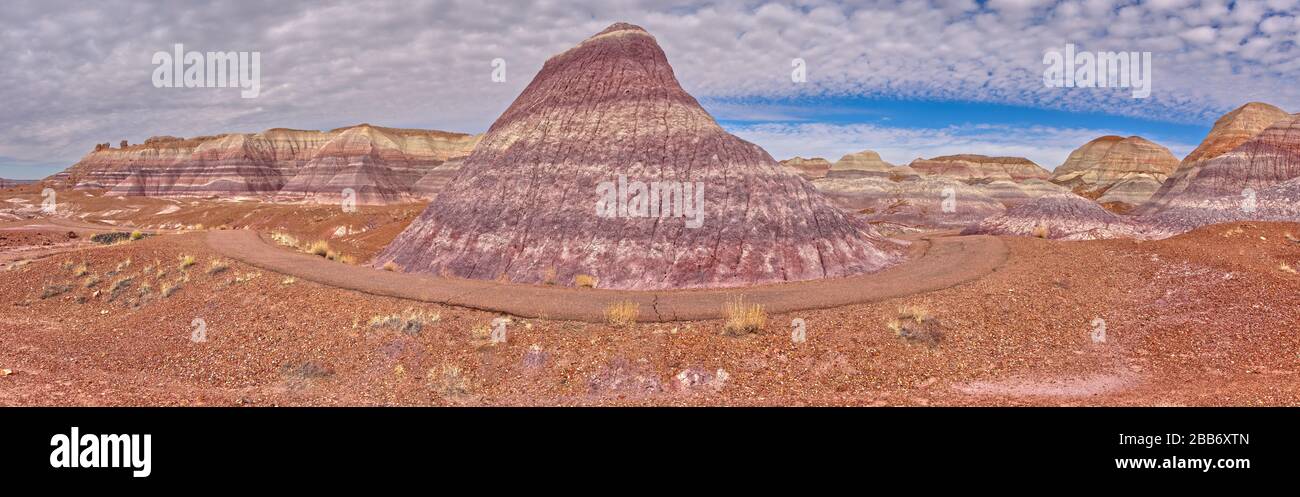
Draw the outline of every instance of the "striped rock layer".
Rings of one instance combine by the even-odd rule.
[[[793,158],[780,161],[781,165],[791,169],[798,174],[806,179],[812,180],[818,178],[825,177],[832,167],[831,163],[825,159],[819,157],[807,159],[797,156]]]
[[[679,84],[655,38],[637,26],[618,23],[549,60],[521,94],[495,122],[444,192],[376,258],[375,264],[394,263],[404,270],[467,278],[572,285],[579,276],[591,276],[599,287],[629,289],[725,287],[853,275],[880,270],[902,259],[901,244],[883,238],[869,226],[836,208],[808,182],[772,159],[763,149],[725,132]],[[645,215],[635,183],[653,183],[665,190],[702,189],[702,216],[677,216],[683,209],[666,209],[667,215]],[[616,208],[606,209],[611,186],[615,189]]]
[[[1214,162],[1214,160],[1244,145],[1274,125],[1285,121],[1293,123],[1270,131],[1266,142],[1286,141],[1286,130],[1294,126],[1294,117],[1282,110],[1269,104],[1253,102],[1239,107],[1218,119],[1210,132],[1200,145],[1182,161],[1177,169],[1142,209],[1147,213],[1153,212],[1165,207],[1192,188],[1191,197],[1203,200],[1219,193],[1240,193],[1252,180],[1257,181],[1269,178],[1268,183],[1276,181],[1279,177],[1266,171],[1246,171],[1250,169],[1266,169],[1267,158],[1261,157],[1259,166],[1253,164],[1252,151],[1269,149],[1265,143],[1259,143],[1233,155],[1235,159]],[[1208,166],[1213,166],[1213,170],[1202,177],[1202,171]],[[1243,169],[1238,173],[1228,173],[1228,168]]]
[[[99,148],[70,168],[47,179],[54,185],[80,189],[105,188],[112,195],[170,196],[255,196],[286,200],[335,202],[350,188],[358,204],[382,204],[412,200],[425,196],[415,190],[416,183],[447,160],[468,155],[478,140],[475,136],[437,131],[385,128],[365,124],[323,132],[277,128],[258,133],[230,134],[196,138],[154,137],[141,144],[118,148]]]
[[[1178,167],[1178,159],[1166,148],[1138,136],[1123,137],[1108,135],[1092,140],[1072,152],[1061,166],[1057,167],[1050,180],[1102,204],[1122,204],[1121,208],[1126,210],[1144,203],[1158,190],[1167,178]]]

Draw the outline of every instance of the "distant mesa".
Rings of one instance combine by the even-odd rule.
[[[793,158],[780,161],[781,165],[791,169],[798,174],[809,180],[825,177],[832,167],[831,163],[825,159],[819,157],[807,159],[797,156]]]
[[[1056,168],[1051,177],[1052,182],[1066,187],[1080,195],[1094,200],[1117,211],[1126,212],[1146,202],[1160,187],[1168,177],[1178,166],[1178,159],[1166,148],[1139,136],[1124,137],[1108,135],[1092,140],[1072,152],[1063,164]]]
[[[163,196],[252,196],[284,201],[337,202],[347,188],[355,192],[358,204],[385,204],[427,198],[428,192],[416,189],[417,183],[448,160],[468,155],[478,141],[478,136],[430,130],[387,128],[363,124],[327,131],[276,128],[257,133],[235,133],[184,139],[170,136],[153,137],[140,144],[113,148],[105,142],[72,167],[47,179],[51,185],[82,189],[107,189],[110,195]]]
[[[973,154],[961,154],[957,155],[941,156],[928,159],[917,159],[908,165],[920,174],[946,177],[967,182],[981,182],[1004,181],[1019,182],[1032,179],[1047,180],[1052,174],[1029,159],[1018,157],[995,157]]]
[[[779,164],[759,147],[727,133],[679,84],[657,40],[640,27],[619,22],[548,60],[528,86],[490,128],[474,151],[465,158],[455,179],[376,259],[375,264],[392,262],[405,270],[453,277],[570,286],[582,275],[602,288],[639,289],[726,287],[846,276],[877,271],[901,260],[903,244],[880,236],[871,226],[840,210],[790,168]],[[638,184],[670,192],[688,188],[702,193],[699,204],[683,193],[683,202],[658,203],[656,216],[640,200],[642,190],[627,192]],[[602,202],[611,185],[620,185],[617,206]]]
[[[843,155],[831,168],[829,174],[838,177],[856,177],[864,175],[873,176],[883,176],[887,177],[896,175],[911,176],[917,176],[914,170],[898,168],[894,165],[883,160],[878,153],[870,150]]]

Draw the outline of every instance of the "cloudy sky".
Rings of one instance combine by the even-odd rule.
[[[657,37],[684,86],[731,131],[761,145],[779,159],[797,155],[835,158],[853,150],[874,149],[893,162],[957,152],[1026,156],[1051,169],[1073,148],[1101,134],[1141,134],[1166,146],[1181,157],[1199,142],[1217,116],[1253,99],[1300,112],[1300,8],[1295,0],[1165,0],[1126,2],[1108,0],[854,1],[545,0],[533,2],[491,0],[288,2],[182,2],[20,0],[6,2],[0,29],[0,177],[39,178],[68,166],[100,142],[139,141],[154,135],[189,136],[280,127],[324,129],[359,123],[482,133],[510,103],[547,59],[618,20],[640,24]],[[152,55],[178,43],[193,51],[260,51],[261,94],[245,100],[235,88],[154,88]],[[1082,51],[1152,52],[1152,90],[1149,99],[1133,99],[1128,88],[1050,88],[1043,83],[1044,55],[1072,43]],[[791,61],[805,60],[807,81],[793,83]],[[506,60],[506,81],[492,82],[493,59]]]

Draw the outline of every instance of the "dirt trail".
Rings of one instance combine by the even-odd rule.
[[[426,275],[389,272],[362,266],[347,265],[282,248],[252,230],[209,231],[207,243],[214,251],[253,266],[323,284],[370,294],[465,307],[531,318],[602,322],[605,308],[614,302],[631,301],[640,305],[640,321],[652,322],[715,319],[721,317],[724,304],[742,295],[746,302],[761,304],[770,313],[829,308],[883,300],[939,290],[976,280],[1004,265],[1008,253],[1004,244],[995,237],[930,235],[917,239],[909,261],[875,274],[852,277],[737,288],[669,291],[634,291],[568,288],[459,279],[447,279]]]

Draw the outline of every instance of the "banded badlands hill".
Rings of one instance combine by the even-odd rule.
[[[727,133],[680,85],[655,38],[639,26],[617,23],[550,59],[510,107],[499,117],[463,164],[457,177],[377,259],[376,264],[394,263],[404,270],[467,278],[573,285],[581,278],[605,288],[644,289],[722,287],[845,276],[876,271],[901,260],[901,245],[878,234],[872,227],[835,207],[807,181],[774,160],[761,148]],[[675,195],[657,195],[649,182]]]
[[[872,222],[885,222],[915,227],[962,228],[991,216],[1003,213],[1007,209],[1046,194],[1060,192],[1062,188],[1045,180],[1051,173],[1025,158],[993,157],[970,154],[938,157],[913,161],[909,166],[894,166],[882,160],[875,152],[865,151],[846,156],[834,165],[826,177],[813,181],[817,188],[843,208],[857,212]]]
[[[1132,238],[1159,239],[1181,234],[1206,225],[1238,221],[1275,221],[1300,222],[1300,115],[1287,114],[1268,104],[1249,103],[1221,117],[1204,140],[1132,216],[1104,214],[1089,206],[1085,199],[1072,196],[1044,197],[1030,204],[987,219],[966,229],[967,233],[1032,236],[1061,239]],[[1112,178],[1111,188],[1121,189],[1126,175],[1143,184],[1142,191],[1149,190],[1156,173],[1135,171],[1131,166],[1125,174],[1125,168],[1078,168],[1057,173],[1057,178]],[[1103,164],[1110,161],[1096,157],[1110,155],[1128,139],[1102,137],[1071,155],[1074,164],[1083,163]],[[1105,185],[1105,180],[1075,185]],[[1097,200],[1103,202],[1112,194],[1106,191]],[[1135,164],[1133,160],[1126,160],[1120,163]]]
[[[1250,102],[1220,117],[1202,143],[1181,162],[1176,170],[1142,209],[1149,213],[1168,206],[1175,198],[1179,197],[1194,183],[1202,184],[1206,180],[1198,179],[1202,171],[1212,160],[1231,152],[1279,122],[1294,119],[1291,115],[1281,109],[1265,103]],[[1243,181],[1229,179],[1234,175],[1226,171],[1227,165],[1214,165],[1210,176],[1220,176],[1215,182],[1222,182],[1225,188],[1217,188],[1212,192],[1200,187],[1202,194],[1192,193],[1203,199],[1210,193],[1232,192],[1234,188],[1239,191],[1246,186]],[[1239,155],[1233,162],[1239,162],[1243,159]]]
[[[818,157],[807,159],[797,156],[793,158],[780,161],[781,165],[791,169],[797,174],[809,180],[825,177],[830,170],[832,166],[830,162],[823,158]]]
[[[1102,205],[1121,212],[1127,212],[1147,201],[1161,186],[1178,165],[1178,159],[1166,148],[1139,136],[1124,137],[1107,135],[1095,139],[1074,150],[1062,164],[1051,174],[1051,181],[1069,188],[1076,193],[1095,200]]]
[[[436,173],[443,162],[468,155],[478,141],[478,136],[430,130],[387,128],[363,124],[328,131],[273,129],[257,133],[238,133],[185,139],[167,136],[153,137],[143,143],[113,148],[106,142],[66,170],[45,180],[55,187],[86,189],[107,189],[110,195],[169,196],[252,196],[288,201],[335,202],[348,187],[354,191],[359,204],[387,204],[428,198],[429,192],[415,187],[427,174]]]

